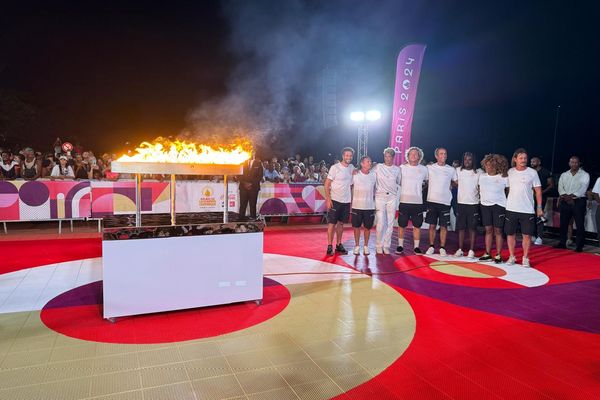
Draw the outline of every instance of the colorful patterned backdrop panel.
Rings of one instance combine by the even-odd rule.
[[[91,208],[90,195],[91,189],[89,181],[52,181],[48,180],[26,181],[20,180],[16,181],[0,181],[0,220],[40,220],[66,218],[83,218],[91,216]]]

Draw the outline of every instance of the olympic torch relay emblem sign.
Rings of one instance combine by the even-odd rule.
[[[397,69],[394,98],[390,139],[390,147],[394,148],[396,152],[394,163],[396,165],[403,163],[405,150],[410,147],[412,123],[421,67],[426,45],[422,44],[412,44],[404,47],[400,52],[397,59]]]

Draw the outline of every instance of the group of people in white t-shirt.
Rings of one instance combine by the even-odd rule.
[[[512,265],[517,262],[515,254],[516,232],[520,229],[522,236],[523,255],[521,263],[524,267],[530,267],[529,252],[532,236],[536,235],[536,218],[543,216],[540,180],[536,171],[528,166],[528,155],[524,149],[517,149],[513,155],[510,170],[506,157],[496,154],[487,155],[482,162],[483,170],[476,168],[473,153],[464,153],[461,167],[455,168],[446,164],[447,152],[445,148],[436,148],[435,155],[436,162],[427,166],[421,165],[424,155],[419,147],[410,147],[405,154],[406,163],[399,166],[393,164],[395,150],[387,147],[384,151],[384,164],[373,164],[368,155],[359,160],[361,169],[355,169],[351,164],[354,152],[352,148],[343,148],[342,161],[331,168],[325,184],[327,206],[328,236],[327,255],[336,253],[348,254],[342,243],[343,224],[351,214],[355,240],[354,255],[360,254],[360,233],[362,228],[364,236],[363,254],[368,255],[370,231],[376,220],[376,254],[390,254],[392,232],[396,210],[398,210],[398,242],[395,252],[401,255],[404,251],[404,234],[410,220],[413,227],[414,254],[423,254],[420,245],[420,229],[424,221],[429,224],[429,245],[424,254],[434,255],[438,225],[440,234],[438,253],[443,256],[448,255],[445,248],[450,217],[452,188],[457,187],[456,229],[459,233],[459,248],[454,255],[475,258],[474,245],[477,227],[481,219],[485,229],[485,252],[478,260],[500,263],[504,261],[500,255],[503,244],[503,232],[507,237],[509,256],[505,263]],[[470,242],[468,253],[463,252],[467,230]],[[496,255],[492,258],[492,242],[495,236]],[[423,190],[427,185],[427,199],[423,202]],[[333,245],[334,234],[336,239],[335,249]]]

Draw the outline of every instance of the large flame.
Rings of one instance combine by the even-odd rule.
[[[135,162],[181,163],[217,164],[239,165],[251,158],[252,147],[249,141],[239,141],[233,144],[213,146],[193,143],[177,140],[171,140],[162,138],[158,138],[152,143],[144,142],[136,149],[136,153],[130,156],[124,155],[116,161]]]

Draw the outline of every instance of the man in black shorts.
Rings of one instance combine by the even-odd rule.
[[[328,227],[327,236],[328,242],[327,255],[334,255],[334,250],[332,244],[335,231],[336,237],[336,244],[335,251],[342,254],[348,254],[342,243],[343,224],[348,220],[350,210],[351,196],[352,173],[354,169],[353,165],[351,164],[354,152],[353,148],[347,147],[342,150],[342,158],[341,162],[334,164],[330,169],[325,184],[326,203],[328,211],[327,214]]]
[[[542,204],[541,185],[537,172],[533,169],[528,167],[528,156],[526,150],[521,148],[516,150],[513,156],[512,161],[513,168],[508,171],[509,190],[506,209],[506,219],[504,228],[507,236],[507,241],[510,255],[507,264],[512,265],[516,263],[515,251],[516,243],[516,231],[520,227],[522,235],[523,256],[522,263],[522,267],[531,267],[528,255],[532,237],[536,232],[536,214],[539,217],[543,216]],[[534,203],[533,193],[535,192],[536,202]],[[532,211],[535,209],[536,213]]]
[[[423,194],[423,184],[428,178],[428,172],[426,167],[420,164],[423,157],[423,151],[417,147],[412,147],[407,150],[405,157],[408,163],[401,165],[401,177],[400,198],[398,222],[398,245],[396,251],[397,255],[403,253],[404,239],[404,231],[410,221],[412,222],[413,230],[414,250],[415,254],[423,254],[419,246],[420,240],[420,228],[423,222],[423,214],[424,210],[422,194]]]
[[[456,212],[456,229],[459,234],[459,247],[454,256],[460,257],[464,255],[463,248],[467,229],[469,233],[469,250],[466,256],[471,259],[475,257],[474,246],[475,242],[476,230],[479,223],[479,188],[478,190],[479,178],[482,171],[474,167],[474,155],[470,152],[463,153],[463,161],[460,167],[456,168],[458,179],[458,186]]]
[[[447,235],[447,228],[450,222],[450,208],[452,199],[451,186],[456,186],[457,182],[457,170],[451,166],[446,164],[447,156],[447,150],[444,148],[436,148],[435,153],[436,163],[427,166],[429,179],[428,185],[427,204],[427,212],[425,220],[429,225],[429,239],[430,243],[426,255],[433,255],[435,251],[434,245],[436,233],[436,228],[439,224],[440,230],[440,240],[439,255],[446,256],[445,246]]]
[[[481,163],[486,172],[479,176],[479,194],[480,198],[482,222],[485,229],[485,252],[479,259],[479,261],[491,261],[492,259],[492,242],[495,236],[496,250],[496,255],[493,259],[494,263],[501,263],[502,259],[501,252],[503,244],[503,231],[506,218],[506,189],[508,185],[507,170],[508,172],[508,160],[503,156],[499,154],[487,154]]]
[[[355,245],[353,255],[360,255],[360,235],[361,227],[364,227],[364,234],[363,255],[370,255],[369,246],[370,231],[374,224],[375,210],[375,205],[374,196],[376,181],[376,175],[374,171],[371,172],[372,162],[369,156],[363,156],[360,161],[361,169],[353,175],[353,189],[351,214],[352,226],[354,230]]]

